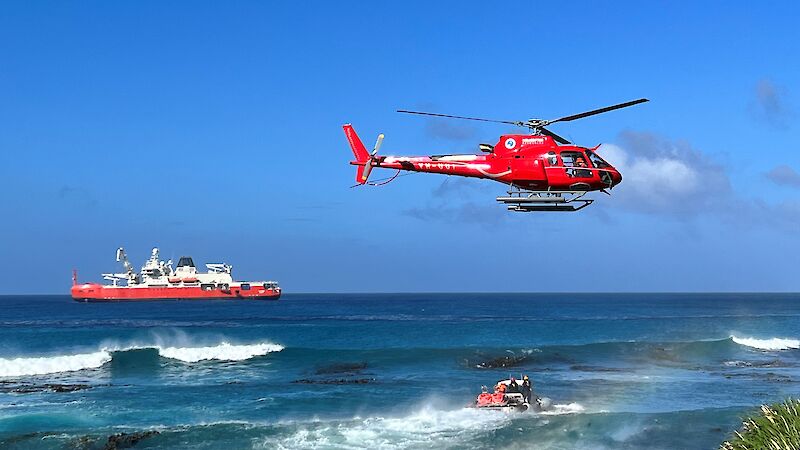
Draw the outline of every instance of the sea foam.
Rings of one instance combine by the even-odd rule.
[[[800,340],[795,339],[777,338],[766,339],[746,338],[742,338],[735,336],[731,336],[732,341],[740,345],[763,350],[783,350],[796,349],[800,348]]]
[[[156,349],[162,357],[190,363],[206,360],[233,361],[240,361],[274,352],[282,351],[284,347],[280,345],[267,342],[255,344],[235,345],[227,342],[223,342],[217,345],[201,347],[168,347],[157,345],[139,345],[120,347],[105,347],[95,352],[63,355],[8,358],[0,358],[0,377],[12,377],[48,374],[98,368],[112,360],[114,353],[132,350],[151,349]]]
[[[555,404],[550,408],[546,410],[538,413],[544,415],[552,415],[575,414],[580,413],[585,411],[585,408],[581,404],[573,402],[568,404]]]
[[[472,408],[465,408],[454,410],[440,410],[430,406],[426,406],[421,409],[402,417],[382,417],[356,418],[349,420],[317,421],[298,423],[295,430],[287,436],[271,436],[256,444],[255,448],[272,448],[283,449],[306,448],[442,448],[465,443],[477,432],[489,432],[507,425],[515,415],[509,414],[498,414],[494,411],[482,411]]]
[[[513,411],[502,412],[481,410],[468,407],[452,410],[443,410],[427,405],[407,415],[398,417],[371,417],[346,420],[316,421],[286,425],[295,429],[288,435],[271,436],[256,444],[256,448],[284,449],[299,448],[437,448],[463,447],[469,448],[474,446],[473,440],[479,435],[487,435],[506,427],[518,420],[526,421],[539,414],[555,415],[580,413],[584,411],[584,407],[577,403],[553,405],[547,412],[538,413],[532,412],[521,413]]]

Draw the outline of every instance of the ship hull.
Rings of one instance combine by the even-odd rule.
[[[228,290],[212,289],[204,289],[198,286],[164,287],[145,286],[141,287],[121,287],[107,286],[92,283],[72,286],[71,293],[73,300],[80,302],[152,301],[157,300],[235,300],[239,299],[254,300],[278,300],[281,294],[281,289],[271,289],[255,286],[245,289],[240,286],[231,286]]]

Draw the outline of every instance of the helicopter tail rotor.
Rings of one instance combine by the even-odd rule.
[[[373,151],[369,154],[369,158],[366,162],[361,175],[361,179],[357,181],[361,184],[367,183],[370,174],[373,167],[373,165],[377,165],[380,161],[378,157],[376,156],[382,144],[384,138],[384,134],[379,134]]]

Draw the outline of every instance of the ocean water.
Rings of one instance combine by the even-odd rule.
[[[134,448],[262,449],[283,448],[464,448],[622,449],[715,448],[760,404],[800,395],[800,294],[471,294],[286,295],[278,302],[230,301],[79,304],[64,296],[0,296],[0,449],[102,449],[112,434],[158,431],[138,442]],[[532,377],[537,394],[552,399],[553,409],[543,413],[509,413],[469,408],[481,386],[524,373]],[[514,367],[489,367],[492,363],[507,362]]]

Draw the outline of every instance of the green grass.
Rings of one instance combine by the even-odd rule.
[[[720,450],[800,450],[800,400],[789,399],[781,403],[769,406],[761,405],[761,414],[744,420],[742,428],[734,433],[733,438],[722,443]]]

